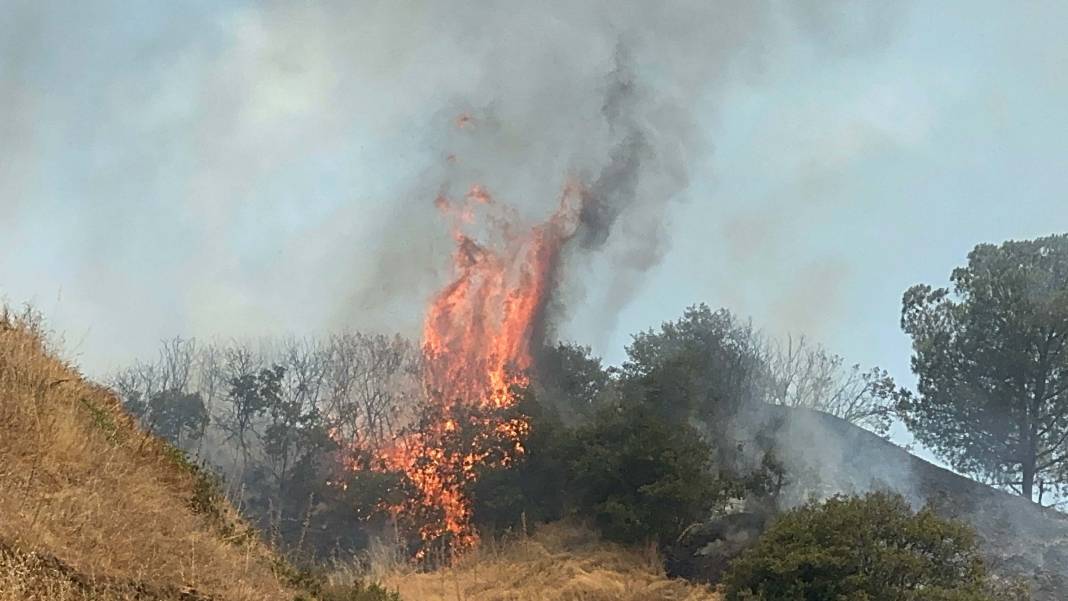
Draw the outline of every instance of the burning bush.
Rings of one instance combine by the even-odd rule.
[[[515,389],[528,385],[527,376],[554,272],[564,243],[574,234],[581,195],[576,187],[565,186],[558,211],[543,223],[528,229],[517,228],[512,212],[497,203],[483,187],[475,184],[461,200],[439,196],[434,204],[452,220],[456,247],[453,255],[454,279],[435,295],[425,315],[422,341],[424,361],[421,371],[426,394],[415,423],[376,454],[371,469],[402,472],[418,492],[391,509],[396,515],[415,516],[424,545],[416,554],[423,557],[429,545],[461,551],[477,543],[478,535],[471,522],[471,502],[466,493],[482,469],[508,465],[523,454],[529,426],[525,416],[515,411]],[[483,216],[487,230],[469,231],[477,213]]]
[[[555,520],[563,516],[571,484],[568,472],[568,457],[571,435],[554,407],[542,402],[531,389],[521,391],[515,409],[526,417],[531,428],[524,443],[524,454],[507,467],[482,466],[467,491],[472,500],[473,518],[477,526],[484,531],[499,532],[515,528],[524,522],[531,524]]]

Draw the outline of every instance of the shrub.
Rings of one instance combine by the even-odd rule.
[[[762,536],[756,544],[732,563],[725,579],[727,601],[863,600],[868,601],[987,601],[995,599],[986,570],[979,556],[974,532],[962,523],[941,519],[928,508],[915,513],[901,497],[884,493],[874,493],[861,497],[836,497],[821,503],[811,503],[783,514]]]
[[[508,466],[481,466],[478,471],[478,478],[469,487],[468,493],[472,501],[473,516],[478,529],[491,532],[514,528],[524,520],[530,523],[546,522],[558,519],[563,515],[566,491],[569,487],[567,475],[567,456],[570,433],[562,423],[554,407],[542,403],[531,390],[521,391],[516,410],[527,417],[531,432],[523,443],[525,453]]]
[[[592,518],[606,538],[626,543],[656,541],[662,545],[674,541],[687,526],[704,518],[722,495],[720,484],[711,473],[711,451],[692,428],[684,424],[670,423],[644,403],[604,408],[591,423],[577,430],[568,454],[570,475],[579,513]]]

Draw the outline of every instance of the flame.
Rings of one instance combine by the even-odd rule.
[[[462,227],[474,221],[473,205],[494,205],[494,200],[484,188],[476,185],[467,194],[465,203],[455,207],[446,199],[437,200],[437,206],[455,217],[453,235],[457,245],[453,257],[456,278],[436,295],[426,314],[423,331],[423,347],[428,360],[428,384],[430,389],[447,398],[492,405],[497,408],[508,406],[510,386],[523,382],[523,376],[514,374],[529,369],[531,362],[531,344],[540,315],[544,308],[556,263],[563,245],[573,233],[577,224],[579,194],[575,185],[565,187],[558,210],[544,223],[532,228],[524,235],[516,235],[514,217],[498,215],[490,219],[503,238],[498,248],[477,242]]]
[[[425,543],[446,539],[454,553],[475,545],[479,538],[471,523],[471,504],[464,494],[465,486],[476,479],[478,466],[507,466],[524,453],[523,442],[530,430],[526,418],[508,411],[515,406],[514,387],[525,385],[532,360],[531,352],[562,248],[577,228],[582,193],[573,183],[564,187],[558,208],[546,222],[521,231],[518,218],[480,185],[473,186],[459,202],[440,194],[433,204],[450,219],[456,247],[452,255],[454,278],[432,298],[424,319],[422,346],[425,358],[423,377],[428,404],[419,423],[378,454],[381,468],[403,472],[418,491],[399,506],[388,508],[396,515],[437,516],[420,524],[419,535]],[[471,230],[481,228],[481,237]]]

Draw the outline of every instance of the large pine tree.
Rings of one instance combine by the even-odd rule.
[[[1009,488],[1026,497],[1040,500],[1044,492],[1068,485],[1068,264],[1068,234],[1027,241],[1012,241],[999,245],[979,244],[968,256],[968,264],[953,271],[952,290],[917,284],[906,292],[903,299],[902,328],[913,338],[912,368],[919,378],[919,396],[901,401],[900,412],[916,437],[959,470]]]

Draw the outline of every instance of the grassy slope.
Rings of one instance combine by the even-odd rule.
[[[413,573],[398,569],[377,575],[387,588],[398,591],[404,601],[578,601],[644,601],[654,599],[681,601],[718,601],[720,596],[707,587],[665,577],[656,554],[596,541],[594,535],[587,530],[567,524],[551,524],[540,527],[532,537],[495,545],[489,545],[460,560],[455,566],[428,573]]]
[[[110,392],[81,378],[77,372],[50,354],[32,321],[0,315],[0,517],[0,601],[39,599],[199,599],[253,600],[292,599],[295,595],[272,573],[273,556],[236,521],[232,509],[206,492],[202,479],[165,444],[138,431]]]

